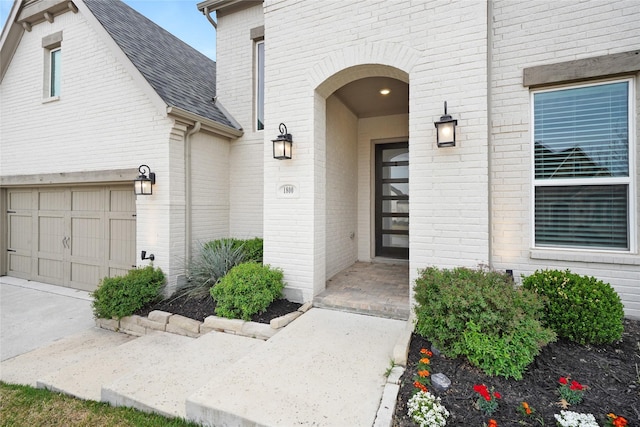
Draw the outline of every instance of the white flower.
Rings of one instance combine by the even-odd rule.
[[[446,418],[450,415],[448,411],[440,402],[440,398],[434,396],[428,392],[419,391],[415,394],[414,394],[408,402],[408,415],[421,427],[442,427],[446,425]]]
[[[566,427],[599,427],[593,415],[589,414],[578,413],[570,411],[566,411],[562,410],[560,415],[554,413],[554,417],[555,417],[559,426]]]

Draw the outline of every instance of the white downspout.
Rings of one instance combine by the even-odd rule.
[[[210,15],[210,12],[208,7],[204,7],[203,12],[203,13],[207,18],[214,28],[215,29],[217,30],[217,24]]]
[[[201,128],[201,121],[196,121],[192,127],[188,129],[187,133],[185,135],[184,147],[185,151],[184,155],[185,163],[184,168],[185,178],[185,259],[187,267],[191,264],[192,252],[192,176],[191,159],[192,155],[191,144],[191,136],[194,134],[199,132]]]

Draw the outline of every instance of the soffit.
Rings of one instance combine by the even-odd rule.
[[[207,0],[197,4],[197,8],[204,13],[205,8],[210,12],[214,11],[218,14],[224,13],[226,14],[241,10],[255,5],[263,3],[263,0]]]
[[[347,84],[335,91],[335,95],[355,114],[360,118],[374,117],[398,114],[407,114],[409,111],[409,88],[408,84],[396,79],[385,77],[370,77],[359,79]],[[380,93],[380,89],[389,89],[390,92],[387,96]]]
[[[49,13],[53,16],[69,11],[73,10],[73,3],[68,0],[38,0],[34,1],[28,1],[24,2],[23,6],[18,15],[16,21],[19,23],[25,22],[31,25],[36,24],[45,20],[45,13]]]

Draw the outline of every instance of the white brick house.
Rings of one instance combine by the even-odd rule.
[[[406,257],[412,283],[421,267],[485,266],[514,272],[515,279],[541,268],[566,268],[610,282],[621,295],[627,316],[640,318],[640,207],[638,117],[640,58],[640,4],[634,0],[613,1],[399,0],[302,1],[284,0],[205,0],[196,6],[206,14],[217,13],[217,65],[214,85],[204,85],[217,100],[212,110],[180,107],[181,96],[171,98],[152,82],[164,69],[134,63],[114,39],[123,29],[99,20],[105,1],[49,1],[51,22],[35,1],[28,1],[12,15],[13,25],[2,36],[0,175],[4,250],[38,237],[38,221],[57,216],[47,209],[13,209],[11,203],[39,200],[52,187],[72,198],[74,188],[96,187],[106,194],[129,186],[140,164],[149,164],[158,177],[153,196],[137,196],[134,244],[123,244],[138,263],[141,249],[153,254],[174,283],[195,241],[230,235],[236,237],[264,236],[265,262],[284,269],[288,298],[307,302],[324,290],[327,280],[356,261],[373,262]],[[66,285],[76,260],[63,231],[73,227],[74,211],[61,207],[60,232],[49,233],[62,243],[62,254],[41,253],[32,246],[3,258],[0,273],[19,275],[11,263],[40,279],[38,267],[60,270]],[[43,97],[43,51],[58,46],[63,50],[62,92],[58,101]],[[457,124],[455,147],[437,147],[434,122],[441,118],[445,101]],[[293,159],[275,160],[271,146],[283,122],[293,137]],[[11,234],[13,219],[33,225],[28,233]],[[62,30],[62,42],[52,37]]]
[[[489,265],[498,270],[512,270],[516,279],[537,269],[558,268],[595,276],[612,284],[622,297],[627,316],[640,317],[639,195],[638,86],[640,67],[640,4],[634,0],[580,2],[491,0],[437,1],[376,1],[206,0],[197,5],[205,14],[217,12],[217,97],[241,125],[245,134],[231,145],[231,189],[230,216],[232,234],[251,224],[262,224],[266,262],[284,268],[289,298],[308,301],[324,289],[327,279],[356,261],[374,261],[387,255],[408,257],[412,281],[420,268]],[[455,147],[437,147],[434,123],[443,115],[443,102],[448,101],[448,113],[457,121]],[[271,141],[279,134],[278,124],[285,123],[293,138],[293,159],[274,160]],[[263,193],[246,191],[249,178],[264,181]],[[611,112],[584,125],[579,119],[604,109]],[[381,178],[376,166],[376,153],[389,158]],[[408,144],[408,151],[384,151],[398,143]],[[588,134],[564,139],[564,132]],[[377,92],[385,87],[392,90],[386,97]],[[592,112],[586,102],[577,98],[596,102]],[[553,118],[560,118],[561,127],[554,127]],[[592,129],[610,129],[606,136]]]
[[[215,102],[215,63],[119,1],[16,1],[1,39],[0,110],[0,202],[2,227],[0,273],[73,287],[92,290],[103,276],[122,274],[133,266],[149,263],[141,260],[141,251],[155,255],[155,265],[163,268],[173,286],[196,242],[229,236],[229,141],[243,134],[237,125]],[[157,177],[151,196],[134,196],[132,181],[139,175],[138,166],[147,164]]]

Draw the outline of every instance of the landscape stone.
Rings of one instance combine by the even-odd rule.
[[[445,374],[441,373],[436,373],[431,376],[431,382],[434,389],[436,391],[439,393],[444,393],[449,389],[451,385],[451,381]]]
[[[169,322],[166,330],[169,331],[169,326],[171,325],[185,330],[192,333],[199,334],[200,330],[200,326],[201,322],[181,315],[173,315],[169,318]]]
[[[274,329],[279,329],[287,325],[297,318],[302,315],[302,312],[296,311],[297,312],[292,312],[282,316],[275,318],[270,321],[270,327]]]
[[[167,312],[159,310],[153,310],[155,311],[151,311],[148,315],[148,319],[155,322],[160,322],[166,324],[167,324],[172,313]]]
[[[387,378],[387,383],[396,384],[400,385],[400,379],[402,375],[405,371],[405,368],[401,366],[394,366],[391,370],[390,374]]]
[[[241,332],[243,326],[246,322],[240,319],[231,319],[222,317],[214,316],[209,316],[205,318],[204,322],[200,328],[204,327],[207,332],[211,330],[223,331],[228,332],[237,333]]]
[[[266,340],[270,338],[279,331],[270,327],[271,325],[254,322],[245,322],[242,328],[241,334],[245,336],[250,337]]]

